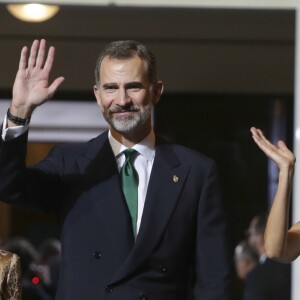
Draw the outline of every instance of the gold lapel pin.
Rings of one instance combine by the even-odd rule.
[[[173,175],[173,182],[175,182],[175,183],[179,181],[179,178],[175,175]]]

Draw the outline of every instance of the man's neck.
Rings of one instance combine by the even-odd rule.
[[[139,131],[132,133],[122,133],[118,132],[112,128],[110,128],[111,135],[120,143],[125,146],[125,147],[130,148],[137,144],[144,139],[151,133],[152,129],[151,126],[149,129],[138,132]]]

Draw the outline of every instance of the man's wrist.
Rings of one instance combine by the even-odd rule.
[[[18,126],[23,126],[29,124],[30,122],[31,117],[27,117],[23,118],[24,117],[20,117],[11,113],[10,108],[7,111],[7,117],[8,121],[9,121]]]
[[[12,99],[12,101],[10,105],[10,112],[11,114],[20,118],[30,118],[33,112],[34,108],[34,107],[26,105],[16,105]]]

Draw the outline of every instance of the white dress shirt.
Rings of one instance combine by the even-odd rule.
[[[28,124],[23,126],[23,125],[21,126],[7,127],[7,118],[6,114],[4,120],[3,124],[2,133],[2,138],[4,141],[8,141],[9,140],[17,137],[23,134],[27,130],[29,126]]]
[[[148,186],[149,181],[154,159],[155,153],[155,136],[153,130],[149,135],[140,142],[131,148],[135,150],[139,153],[138,154],[133,162],[133,164],[138,174],[139,179],[138,182],[138,204],[137,227],[137,234],[138,234],[141,222],[144,207]],[[111,136],[110,130],[108,135],[109,141],[116,159],[119,172],[125,161],[125,156],[122,152],[127,148]]]

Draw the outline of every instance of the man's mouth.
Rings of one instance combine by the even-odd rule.
[[[119,114],[117,115],[127,114],[131,113],[138,112],[138,109],[133,107],[131,108],[115,108],[111,110],[110,111],[111,114]]]

